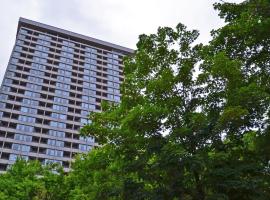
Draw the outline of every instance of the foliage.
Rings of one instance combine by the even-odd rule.
[[[52,166],[42,167],[39,161],[35,161],[27,162],[23,160],[17,160],[15,164],[5,173],[1,174],[0,183],[0,200],[27,200],[31,199],[35,200],[52,200],[57,199],[61,200],[63,196],[64,192],[64,188],[62,188],[63,177],[63,172],[60,168],[56,166]],[[53,171],[58,172],[53,174]]]
[[[196,44],[196,40],[199,35],[198,31],[188,29],[182,24],[178,24],[175,29],[167,27],[159,28],[157,34],[141,35],[134,55],[125,59],[125,79],[121,88],[122,99],[120,104],[102,103],[103,112],[90,114],[91,123],[85,126],[81,131],[82,135],[94,135],[101,147],[85,155],[78,156],[69,174],[65,176],[61,173],[56,175],[36,164],[30,165],[19,161],[6,175],[1,175],[0,184],[0,198],[39,199],[142,199],[227,200],[249,200],[256,199],[265,200],[270,198],[269,162],[270,156],[270,129],[269,125],[270,105],[270,4],[269,0],[247,0],[240,4],[228,3],[218,3],[213,6],[218,10],[221,18],[225,19],[226,25],[212,32],[213,39],[206,45]],[[43,178],[36,178],[37,173],[42,173]]]

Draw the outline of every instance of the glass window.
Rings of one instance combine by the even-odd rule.
[[[68,89],[69,90],[70,89],[70,85],[62,83],[57,82],[56,85],[56,87],[64,89]]]
[[[44,46],[38,45],[36,45],[36,49],[37,49],[41,51],[49,51],[49,48]]]
[[[16,129],[21,131],[28,132],[33,132],[34,128],[34,127],[26,125],[21,124],[17,124]]]
[[[44,162],[45,165],[56,164],[54,163],[62,165],[62,161],[49,159],[45,159]]]
[[[68,108],[69,107],[57,105],[54,104],[53,107],[53,109],[60,111],[64,111],[67,112]]]
[[[56,150],[52,149],[47,149],[46,152],[47,155],[59,157],[63,157],[63,151]]]
[[[37,114],[37,109],[29,108],[25,107],[21,107],[21,112],[33,114]]]
[[[52,127],[62,128],[66,128],[66,124],[62,122],[51,121],[50,124]]]
[[[34,54],[36,55],[44,58],[45,56],[45,58],[48,57],[48,53],[46,53],[39,51],[35,51]],[[38,62],[40,62],[39,60]],[[44,62],[43,60],[42,62]],[[46,48],[47,48],[47,47],[46,46]]]
[[[24,95],[30,97],[39,98],[40,96],[40,94],[35,92],[27,91],[25,91]]]
[[[81,118],[81,120],[80,120],[82,124],[87,124],[91,123],[91,120],[85,118]]]
[[[46,66],[44,65],[39,64],[35,63],[32,63],[32,68],[43,70],[46,70]]]
[[[9,157],[9,161],[16,161],[18,158],[28,161],[29,157],[24,155],[22,155],[10,154]]]
[[[84,138],[84,136],[80,136],[79,139],[79,140],[84,141],[88,143],[93,143],[95,141],[93,137],[89,136],[85,136]]]
[[[18,120],[21,121],[29,123],[35,123],[35,118],[34,117],[24,116],[23,115],[19,115],[19,116]]]
[[[21,144],[14,144],[16,143],[12,144],[12,149],[18,151],[26,152],[30,152],[30,146]]]
[[[39,102],[38,104],[38,101],[29,99],[23,99],[23,104],[31,105],[34,106],[38,106]]]
[[[60,103],[63,104],[68,104],[68,99],[64,99],[59,97],[54,97],[54,102]]]
[[[18,140],[27,142],[31,142],[32,140],[32,136],[19,134],[16,133],[14,137],[15,140]]]
[[[69,78],[62,76],[57,76],[57,80],[59,80],[65,82],[71,82],[71,78]]]
[[[52,146],[63,147],[64,147],[64,142],[62,141],[50,139],[49,138],[47,144]]]
[[[53,130],[49,130],[48,135],[56,137],[63,138],[65,137],[65,132]]]
[[[30,76],[29,75],[28,80],[29,80],[33,82],[42,83],[43,83],[43,79],[41,78]]]
[[[4,91],[9,92],[10,91],[10,87],[6,86],[2,86],[1,90]]]
[[[69,92],[61,90],[55,90],[55,94],[59,95],[63,96],[61,95],[65,96],[69,96]]]
[[[79,144],[79,150],[84,151],[89,151],[93,148],[91,146],[82,144]]]
[[[27,83],[26,87],[29,89],[37,90],[41,90],[41,86],[40,85],[36,85],[31,83]]]
[[[44,76],[45,73],[44,72],[33,69],[31,69],[30,72],[32,74],[40,76]]]
[[[94,110],[95,109],[95,105],[90,104],[86,103],[82,103],[82,108],[87,109],[93,109]]]
[[[67,116],[64,114],[57,113],[53,113],[52,112],[51,117],[57,119],[66,120]]]
[[[45,63],[47,62],[47,59],[38,57],[33,57],[33,60],[34,62]]]

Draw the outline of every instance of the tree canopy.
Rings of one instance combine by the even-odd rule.
[[[86,125],[81,131],[81,135],[94,135],[101,147],[77,158],[70,173],[66,175],[62,173],[55,174],[47,170],[40,179],[35,176],[37,172],[43,172],[39,165],[23,163],[19,162],[0,178],[0,199],[12,199],[9,195],[18,199],[112,199],[128,199],[217,200],[237,200],[270,199],[269,161],[270,149],[270,129],[269,125],[270,105],[270,2],[266,0],[248,0],[239,4],[222,2],[214,4],[214,8],[219,11],[219,16],[227,22],[223,27],[212,31],[213,39],[206,45],[196,43],[199,33],[195,30],[190,30],[181,23],[174,28],[160,27],[156,34],[140,35],[134,55],[126,58],[124,70],[125,79],[121,87],[121,103],[117,104],[102,102],[102,113],[91,113],[90,118],[93,123]],[[21,188],[17,193],[14,188]]]

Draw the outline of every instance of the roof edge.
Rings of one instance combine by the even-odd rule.
[[[127,52],[131,54],[134,53],[134,50],[123,46],[112,43],[97,39],[93,38],[89,36],[84,35],[70,31],[60,28],[55,27],[53,26],[38,22],[28,19],[21,17],[19,19],[17,32],[23,24],[27,24],[42,28],[57,32],[67,35],[77,38],[85,40],[102,45],[120,50]]]

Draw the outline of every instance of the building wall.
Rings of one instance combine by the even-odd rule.
[[[84,124],[89,122],[86,116],[91,112],[101,112],[101,100],[106,100],[118,103],[121,99],[120,84],[123,79],[123,56],[130,54],[132,50],[112,44],[46,25],[20,18],[16,40],[0,90],[0,170],[5,171],[10,164],[14,163],[18,156],[28,160],[39,160],[44,164],[52,162],[60,163],[67,171],[70,167],[70,163],[76,154],[86,152],[98,145],[92,137],[83,138],[79,136],[79,130]]]

